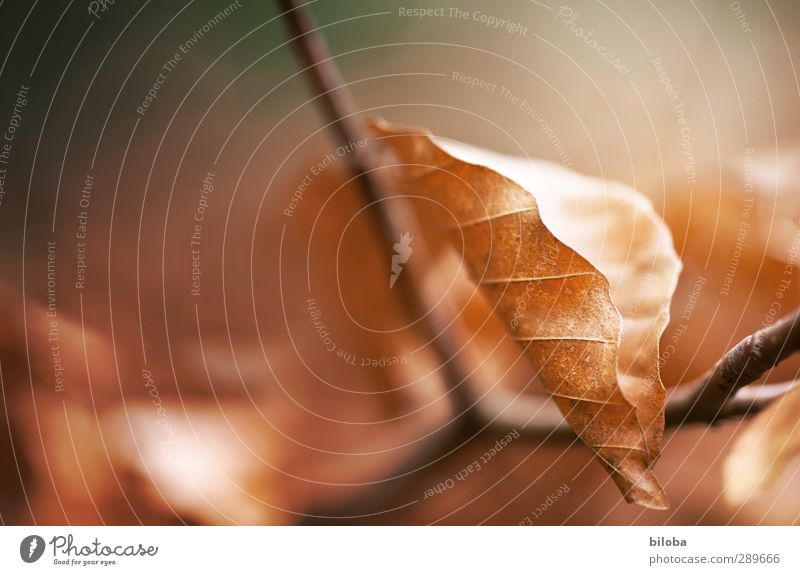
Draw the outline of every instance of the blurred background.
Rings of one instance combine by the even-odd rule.
[[[288,32],[273,2],[9,2],[0,3],[0,255],[2,399],[0,445],[0,518],[4,524],[288,524],[380,491],[385,495],[369,514],[349,520],[370,523],[520,524],[786,524],[800,521],[798,466],[788,469],[773,487],[739,506],[724,502],[721,463],[742,422],[668,433],[657,469],[673,505],[666,513],[628,506],[587,449],[573,442],[513,439],[464,481],[452,478],[503,439],[487,431],[399,478],[395,472],[450,418],[439,366],[422,336],[385,288],[391,252],[371,229],[335,138],[290,49]],[[630,184],[647,195],[668,223],[685,266],[665,337],[674,343],[662,352],[664,385],[675,386],[704,372],[735,342],[798,304],[797,280],[782,288],[797,259],[800,84],[795,64],[800,45],[800,20],[795,2],[576,1],[562,4],[524,0],[458,3],[318,0],[309,4],[361,111],[501,152],[546,159],[579,172]],[[530,377],[491,325],[462,352],[499,388]],[[431,270],[430,282],[451,299],[459,297],[445,271]],[[792,380],[800,365],[795,360],[769,374],[768,381]]]

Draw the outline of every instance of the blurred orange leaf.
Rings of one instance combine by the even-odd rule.
[[[748,425],[744,432],[738,435],[731,450],[727,456],[723,467],[725,491],[725,498],[731,503],[740,504],[772,485],[796,457],[800,455],[800,388],[795,388],[761,412]]]

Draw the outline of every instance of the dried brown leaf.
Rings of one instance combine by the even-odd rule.
[[[626,185],[585,176],[547,162],[509,156],[445,142],[443,148],[459,159],[490,166],[534,195],[544,224],[559,239],[585,258],[609,281],[612,302],[622,317],[622,329],[617,358],[617,374],[622,393],[636,407],[651,460],[657,459],[663,433],[665,392],[660,376],[659,361],[659,340],[669,321],[669,308],[681,268],[668,228],[654,210],[650,201]]]
[[[668,319],[668,306],[679,268],[668,233],[646,200],[619,185],[604,195],[595,180],[579,177],[542,191],[547,198],[540,207],[535,196],[514,181],[487,167],[463,161],[445,152],[424,132],[375,122],[371,129],[397,157],[398,193],[426,197],[442,204],[455,220],[454,243],[463,246],[464,265],[506,325],[511,336],[523,347],[547,390],[577,434],[591,448],[629,501],[653,508],[666,508],[668,502],[650,467],[658,453],[663,426],[663,390],[658,373],[658,340]],[[480,151],[478,163],[506,165],[508,158]],[[654,289],[635,290],[648,270],[659,270],[652,280]],[[543,222],[546,214],[565,238],[556,236]],[[603,241],[610,224],[617,229]],[[476,157],[463,147],[457,153]],[[590,257],[584,257],[574,246],[585,250]]]

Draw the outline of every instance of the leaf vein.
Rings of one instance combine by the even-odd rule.
[[[547,276],[531,277],[507,278],[496,278],[482,279],[479,284],[493,284],[508,283],[528,281],[545,281],[585,276],[596,276],[597,274],[591,271],[584,271],[580,272],[574,272],[563,274],[551,275]]]

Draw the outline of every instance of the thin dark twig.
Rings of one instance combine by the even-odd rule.
[[[386,200],[392,197],[392,183],[387,171],[380,168],[388,161],[389,153],[370,137],[363,122],[358,116],[357,109],[341,75],[330,54],[324,39],[318,32],[312,16],[306,5],[300,0],[278,0],[285,12],[284,16],[295,41],[294,46],[299,57],[307,67],[308,74],[333,126],[337,130],[339,138],[345,145],[369,140],[369,146],[351,146],[353,153],[348,155],[353,169],[359,177],[365,202],[371,207],[377,229],[388,247],[399,240],[402,234],[419,228],[414,214],[404,201],[391,202],[391,210]],[[420,322],[425,336],[440,359],[443,373],[455,414],[468,418],[473,401],[466,389],[466,380],[454,359],[458,348],[443,334],[446,323],[434,310],[426,315],[428,307],[417,267],[410,260],[406,265],[406,281],[398,282],[397,286],[408,310],[417,317],[424,316]],[[417,260],[426,260],[425,246],[421,242],[414,247]]]
[[[400,240],[402,234],[419,229],[415,215],[404,200],[390,202],[393,186],[390,176],[382,167],[395,161],[393,156],[370,137],[349,91],[306,5],[300,0],[278,0],[294,40],[293,44],[300,60],[304,63],[315,90],[340,141],[353,150],[348,159],[361,184],[360,188],[376,228],[387,248]],[[402,302],[411,317],[422,317],[419,323],[423,335],[437,357],[452,413],[453,419],[426,441],[409,461],[401,462],[393,476],[398,478],[393,487],[387,482],[357,500],[338,507],[310,513],[305,523],[325,522],[325,516],[333,518],[353,517],[383,508],[412,473],[431,461],[449,452],[462,439],[481,427],[473,407],[474,401],[468,387],[468,379],[457,358],[458,346],[446,332],[447,320],[428,300],[423,290],[424,283],[417,262],[429,263],[429,258],[424,243],[419,242],[414,247],[415,259],[407,261],[403,280],[396,284]],[[368,146],[352,145],[368,141]]]
[[[348,144],[364,141],[368,134],[358,116],[358,112],[350,91],[345,86],[345,82],[338,68],[333,61],[324,38],[318,31],[310,11],[302,1],[294,0],[277,0],[285,12],[283,15],[294,41],[293,46],[300,60],[305,64],[308,78],[319,97],[319,102],[324,108],[331,123],[331,127],[337,131],[340,142]],[[361,177],[362,189],[370,204],[391,196],[386,182],[381,180],[381,173],[373,171],[381,165],[375,156],[375,148],[367,149],[361,146],[353,146],[353,154],[348,154],[348,159],[356,172]],[[391,227],[393,218],[385,214],[380,214],[383,223]]]
[[[795,380],[783,383],[741,388],[736,394],[723,404],[714,422],[719,422],[727,419],[752,416],[756,414],[780,397],[800,386],[800,382]],[[692,423],[709,423],[708,421],[690,418],[687,414],[682,412],[680,406],[668,403],[665,416],[668,426],[675,427]],[[696,412],[692,412],[691,416],[695,416]]]
[[[692,422],[701,422],[712,424],[743,405],[746,401],[734,401],[739,390],[759,379],[763,374],[800,349],[800,308],[771,325],[745,338],[725,354],[711,370],[693,382],[679,387],[670,399],[666,415],[668,422],[674,425]],[[763,407],[763,401],[757,404]]]

